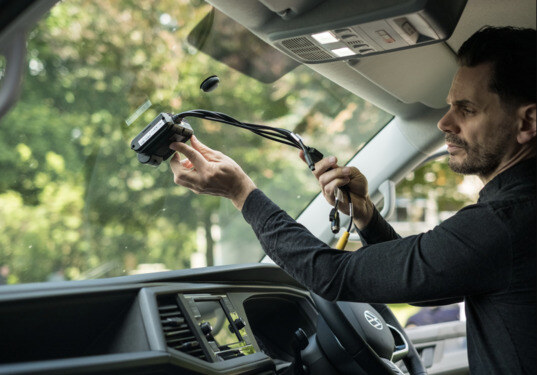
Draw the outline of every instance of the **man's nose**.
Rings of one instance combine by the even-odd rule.
[[[459,128],[454,117],[454,115],[452,109],[449,109],[447,113],[440,119],[437,125],[437,126],[442,132],[449,133],[455,133],[455,134],[459,132]]]

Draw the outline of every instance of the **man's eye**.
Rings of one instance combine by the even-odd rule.
[[[462,112],[466,115],[471,115],[475,113],[475,111],[469,108],[462,108]]]

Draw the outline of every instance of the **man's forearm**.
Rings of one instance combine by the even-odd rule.
[[[395,231],[387,221],[382,217],[374,205],[373,207],[371,215],[367,224],[361,227],[357,225],[359,230],[359,234],[362,239],[363,245],[369,244],[373,244],[392,240],[402,238]]]

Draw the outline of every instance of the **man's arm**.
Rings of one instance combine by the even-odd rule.
[[[401,236],[397,234],[391,225],[383,218],[375,207],[374,208],[373,214],[368,224],[363,228],[359,232],[360,237],[364,246],[383,242],[401,238]]]
[[[332,157],[318,163],[315,175],[318,179],[325,197],[332,197],[332,193],[333,187],[345,184],[349,187],[362,192],[358,199],[369,200],[367,192],[367,180],[357,168],[338,169],[337,160]],[[374,205],[371,214],[366,210],[355,209],[357,213],[354,219],[358,227],[362,223],[359,233],[363,246],[374,244],[401,238],[395,231],[391,225],[382,217]],[[430,306],[445,305],[463,301],[463,297],[456,297],[445,300],[437,300],[413,303],[414,306]],[[358,221],[360,217],[363,218],[362,222]],[[365,203],[362,207],[366,207]],[[354,195],[356,200],[356,193]],[[301,156],[304,160],[302,153]]]
[[[419,235],[370,245],[353,252],[332,249],[281,210],[259,190],[255,190],[248,197],[243,207],[243,215],[252,227],[267,254],[293,277],[314,292],[329,300],[339,300],[377,302],[381,303],[416,302],[451,299],[466,295],[484,293],[506,287],[509,279],[510,250],[507,241],[508,235],[502,223],[483,206],[474,206],[447,220],[433,230]],[[478,231],[493,228],[497,236],[488,236]]]
[[[187,187],[194,192],[228,197],[242,211],[245,218],[251,225],[268,255],[294,278],[316,293],[328,299],[376,302],[412,302],[453,298],[465,295],[485,293],[505,287],[509,281],[511,250],[508,240],[509,234],[502,223],[486,206],[478,205],[465,209],[427,233],[368,246],[354,252],[349,252],[332,249],[295,221],[265,196],[233,160],[219,152],[210,149],[194,138],[191,147],[182,143],[174,143],[171,147],[187,156],[188,160],[181,160],[177,153],[170,162],[176,183]]]

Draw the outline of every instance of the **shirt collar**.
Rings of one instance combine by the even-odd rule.
[[[478,202],[481,202],[491,200],[497,193],[510,187],[525,185],[531,185],[535,188],[536,176],[536,168],[537,166],[535,157],[524,160],[496,176],[483,187],[479,194],[479,198]]]

